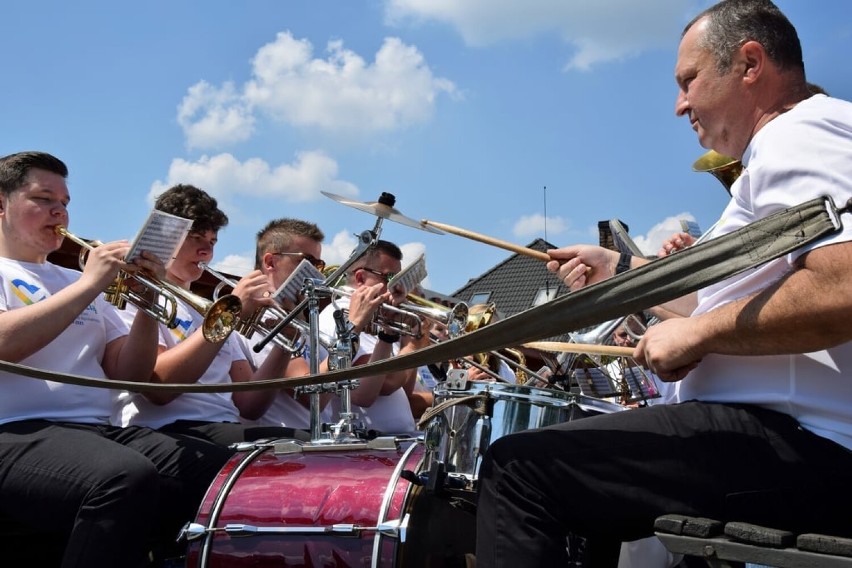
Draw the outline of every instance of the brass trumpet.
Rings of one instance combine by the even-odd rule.
[[[227,296],[214,302],[200,296],[164,280],[138,273],[129,273],[122,270],[104,292],[106,301],[120,309],[124,309],[128,302],[155,319],[171,328],[176,326],[177,298],[181,299],[188,305],[203,316],[202,332],[205,339],[210,342],[217,343],[224,340],[230,333],[241,310],[241,301],[235,296]],[[98,241],[88,242],[68,231],[66,227],[57,225],[54,232],[81,246],[79,261],[80,269],[84,268],[87,254],[102,243]],[[147,298],[144,292],[135,292],[127,280],[135,280],[147,290],[156,294],[154,301]]]
[[[450,308],[412,294],[406,294],[406,300],[397,306],[389,304],[381,304],[374,314],[372,322],[375,327],[381,327],[400,334],[416,337],[422,337],[422,323],[421,318],[446,326],[450,338],[463,334],[467,325],[468,312],[467,305],[461,302]],[[354,291],[352,287],[345,286],[333,289],[335,293],[341,296],[350,297]]]
[[[436,302],[431,301],[411,293],[406,296],[407,302],[402,302],[399,306],[402,310],[415,313],[429,320],[445,325],[449,338],[455,338],[465,332],[468,323],[469,311],[467,304],[463,302],[457,302],[452,308]]]
[[[709,150],[695,161],[692,166],[693,170],[697,172],[706,172],[711,174],[721,182],[729,194],[731,193],[731,188],[733,184],[741,174],[743,169],[742,163],[736,159],[719,153],[713,150]]]
[[[271,326],[288,316],[288,312],[273,298],[275,306],[262,306],[258,308],[247,318],[238,318],[234,330],[248,340],[256,333],[264,337],[269,334]],[[295,318],[288,323],[298,331],[298,335],[293,341],[280,332],[270,340],[280,347],[294,354],[301,353],[307,344],[310,333],[310,325],[302,320]],[[205,262],[198,265],[220,281],[214,289],[212,298],[217,299],[222,290],[226,287],[234,288],[238,282],[211,268]],[[321,339],[322,345],[328,349],[329,344]],[[265,322],[271,322],[270,326]]]

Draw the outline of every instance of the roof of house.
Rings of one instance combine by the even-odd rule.
[[[499,315],[506,317],[522,312],[534,306],[537,298],[544,292],[550,294],[544,299],[552,299],[569,291],[555,275],[546,269],[546,263],[526,255],[515,253],[479,276],[471,279],[451,296],[469,303],[495,302]],[[539,237],[526,247],[539,251],[545,251],[556,247]],[[472,302],[480,294],[488,294],[488,297],[476,302]]]

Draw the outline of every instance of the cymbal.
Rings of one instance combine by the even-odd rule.
[[[428,232],[438,234],[444,234],[442,231],[405,216],[394,207],[395,203],[395,196],[384,191],[377,202],[360,202],[338,195],[330,193],[325,191],[321,191],[322,194],[340,203],[371,214],[375,216]]]

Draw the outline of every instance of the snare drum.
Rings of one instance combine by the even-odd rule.
[[[557,424],[592,415],[609,413],[625,410],[621,405],[603,400],[563,391],[508,384],[471,382],[463,381],[458,389],[441,386],[434,390],[435,403],[431,411],[434,415],[426,426],[425,440],[427,449],[425,469],[430,472],[439,462],[451,477],[461,478],[469,488],[474,485],[482,458],[492,442],[501,437],[515,432]]]
[[[364,444],[352,449],[328,449],[318,446],[271,443],[236,455],[227,463],[209,489],[188,537],[190,541],[187,567],[230,567],[330,566],[339,567],[464,565],[464,555],[475,551],[475,524],[474,495],[470,495],[468,509],[425,490],[419,476],[424,450],[422,443],[410,441],[398,442],[390,439],[383,444]]]

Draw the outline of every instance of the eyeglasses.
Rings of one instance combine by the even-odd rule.
[[[360,269],[366,271],[379,277],[385,281],[385,283],[389,283],[397,273],[393,272],[384,273],[377,270],[365,267],[360,267]]]
[[[312,255],[300,252],[274,252],[273,255],[298,256],[305,260],[306,260],[318,270],[321,271],[326,267],[326,261],[317,258]]]

